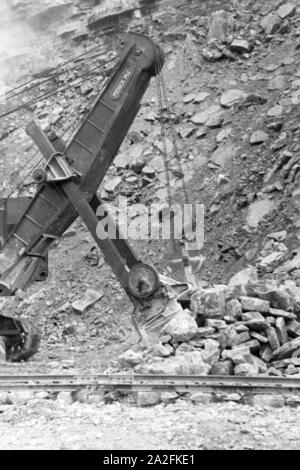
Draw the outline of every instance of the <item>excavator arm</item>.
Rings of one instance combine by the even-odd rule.
[[[98,206],[102,204],[96,193],[131,125],[139,109],[141,100],[149,85],[151,77],[159,73],[163,65],[164,59],[162,50],[147,37],[131,33],[121,37],[118,44],[119,62],[117,69],[105,89],[98,97],[69,144],[62,152],[58,150],[37,125],[34,121],[29,124],[27,131],[37,145],[45,159],[45,166],[34,172],[33,177],[38,189],[33,199],[27,202],[26,207],[15,226],[6,237],[0,256],[0,296],[12,296],[19,289],[23,289],[35,280],[47,275],[46,265],[48,251],[55,240],[59,239],[79,215],[85,223],[115,274],[133,303],[135,315],[134,322],[140,333],[146,329],[154,331],[161,325],[161,321],[166,322],[170,315],[180,307],[169,291],[170,281],[162,282],[154,268],[141,262],[128,243],[121,235],[118,225],[115,232],[120,236],[113,240],[99,235],[99,221],[101,229],[101,220],[95,214]],[[6,337],[0,316],[0,336]],[[11,348],[12,341],[5,341]],[[14,337],[10,327],[10,338]],[[22,342],[18,346],[22,353]],[[16,361],[19,355],[13,354]]]

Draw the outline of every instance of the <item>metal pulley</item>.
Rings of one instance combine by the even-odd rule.
[[[132,267],[128,276],[128,289],[131,294],[136,298],[141,299],[145,299],[149,297],[155,293],[158,289],[160,285],[159,275],[155,269],[150,265],[143,263],[139,263]]]

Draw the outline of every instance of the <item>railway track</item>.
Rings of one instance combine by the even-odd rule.
[[[258,376],[254,377],[230,376],[192,376],[144,375],[124,375],[0,375],[0,391],[27,390],[37,391],[41,390],[52,391],[76,391],[84,389],[110,391],[114,390],[131,392],[140,391],[152,391],[156,390],[171,391],[176,391],[180,393],[199,390],[204,391],[216,391],[239,392],[256,394],[261,393],[300,393],[300,378],[285,378]]]

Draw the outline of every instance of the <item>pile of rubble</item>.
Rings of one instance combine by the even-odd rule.
[[[282,283],[275,280],[259,279],[257,268],[248,268],[235,275],[227,285],[220,285],[196,291],[191,298],[191,311],[187,310],[179,314],[163,329],[160,343],[155,345],[150,353],[128,351],[119,358],[121,364],[125,367],[132,366],[135,372],[153,374],[197,374],[255,376],[259,374],[266,374],[270,376],[283,376],[300,374],[300,324],[299,320],[300,308],[300,289],[295,281],[287,280]]]

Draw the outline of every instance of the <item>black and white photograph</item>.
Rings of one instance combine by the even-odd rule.
[[[203,463],[201,451],[300,450],[300,0],[0,0],[0,451],[73,451],[74,463],[79,465],[75,451],[92,451],[93,465],[135,468],[145,465],[199,466]]]

